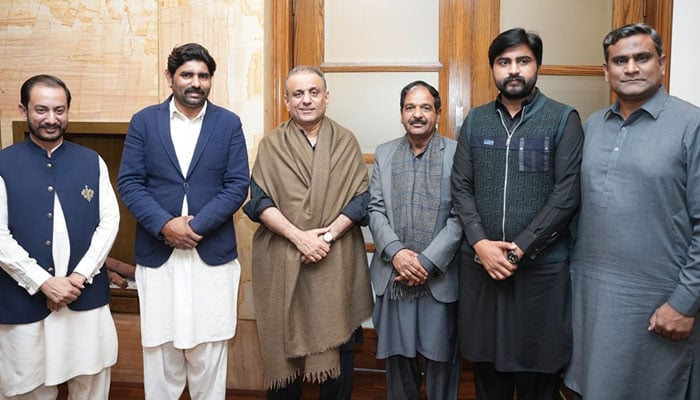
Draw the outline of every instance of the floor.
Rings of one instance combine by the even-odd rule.
[[[356,371],[352,398],[355,400],[377,400],[386,399],[384,374],[380,372],[360,371]],[[130,383],[112,383],[110,394],[110,400],[143,400],[144,398],[142,385]],[[472,376],[469,370],[463,372],[459,400],[474,400],[475,398]],[[230,391],[226,398],[228,400],[257,400],[265,398],[264,392],[244,391]],[[303,399],[315,399],[318,393],[318,389],[312,385],[305,383]],[[63,400],[67,399],[67,393],[65,387],[60,387],[60,393],[58,399]],[[185,394],[181,397],[181,400],[190,400],[189,395]]]
[[[355,382],[352,396],[353,400],[382,400],[386,399],[384,375],[382,372],[366,371],[355,371]],[[144,400],[143,389],[141,385],[132,383],[113,383],[111,387],[110,396],[110,400]],[[459,398],[461,400],[476,400],[474,389],[473,378],[470,370],[464,370],[462,375]],[[265,398],[264,392],[247,391],[238,390],[234,391],[230,391],[226,398],[228,400],[257,400]],[[304,399],[315,399],[318,393],[318,388],[310,384],[304,384]],[[59,400],[66,400],[68,395],[63,385],[60,389]],[[570,398],[570,393],[564,388],[562,395],[563,400]],[[190,400],[189,394],[185,393],[180,400]]]

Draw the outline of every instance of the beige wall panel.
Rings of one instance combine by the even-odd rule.
[[[335,0],[324,2],[325,62],[382,63],[417,63],[434,62],[438,61],[439,35],[438,17],[439,5],[438,0],[385,0],[381,1],[369,0]],[[402,9],[409,12],[396,12]]]
[[[227,387],[246,390],[263,390],[263,385],[262,366],[256,323],[255,321],[243,321],[239,320],[237,324],[236,333],[235,337],[229,342],[229,349],[227,383]]]
[[[613,0],[531,0],[527,1],[515,0],[501,0],[501,31],[516,27],[522,27],[529,31],[535,31],[540,35],[543,41],[543,64],[566,65],[582,64],[587,65],[600,65],[602,61],[602,38],[611,30],[613,11]]]
[[[171,93],[163,74],[167,66],[167,57],[173,47],[190,42],[197,42],[206,47],[217,63],[217,67],[212,84],[211,99],[214,103],[230,109],[241,116],[247,136],[262,132],[263,110],[263,32],[264,13],[262,0],[229,0],[213,1],[197,0],[181,1],[164,1],[160,13],[160,27],[159,25],[161,71],[159,78],[161,82],[161,99],[166,97]]]
[[[70,114],[71,120],[94,121],[128,121],[134,111],[158,99],[157,83],[158,31],[157,1],[152,0],[93,1],[78,0],[1,0],[0,5],[0,87],[0,108],[3,112],[0,122],[2,148],[12,143],[11,121],[21,119],[17,109],[20,85],[30,76],[41,73],[57,75],[67,83],[74,97]]]
[[[70,113],[71,121],[128,122],[135,112],[146,106],[163,101],[171,92],[164,78],[167,56],[174,46],[188,42],[199,42],[209,49],[217,63],[211,98],[213,102],[236,112],[242,119],[252,163],[254,159],[253,142],[263,136],[264,0],[119,0],[101,1],[79,0],[0,0],[0,79],[0,123],[1,143],[4,148],[12,143],[12,120],[18,120],[19,85],[30,76],[41,73],[55,74],[67,82],[74,98]],[[235,217],[238,235],[239,257],[242,267],[239,307],[240,326],[229,353],[229,388],[262,388],[256,333],[253,318],[250,265],[252,236],[256,226],[238,212]],[[115,381],[143,381],[138,316],[116,314],[120,343],[119,361],[112,374]]]
[[[436,87],[439,75],[435,72],[378,72],[376,73],[326,73],[330,98],[328,109],[328,116],[352,131],[357,138],[363,153],[373,154],[377,146],[385,142],[403,135],[406,131],[401,124],[400,95],[401,89],[407,84],[416,80],[423,80]]]
[[[549,97],[574,107],[578,112],[583,122],[594,112],[609,105],[609,99],[610,93],[608,84],[603,77],[595,76],[550,76],[540,75],[537,84],[538,88]]]

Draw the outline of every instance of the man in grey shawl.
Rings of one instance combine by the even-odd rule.
[[[452,210],[450,178],[456,141],[439,135],[436,126],[441,109],[439,93],[434,87],[423,81],[415,81],[402,88],[400,99],[401,121],[407,134],[383,144],[376,148],[370,191],[371,198],[369,206],[370,228],[377,248],[369,266],[376,297],[373,319],[378,338],[377,358],[385,360],[386,369],[387,397],[392,400],[421,398],[422,372],[418,355],[422,355],[428,399],[456,399],[458,394],[460,365],[456,350],[456,317],[458,293],[458,265],[453,258],[461,242],[462,230]]]
[[[647,24],[635,24],[621,27],[609,33],[603,41],[605,78],[618,99],[614,104],[591,115],[584,125],[585,136],[581,174],[582,196],[577,238],[572,257],[573,301],[573,354],[564,382],[585,399],[625,400],[630,399],[660,399],[669,400],[700,399],[700,333],[697,326],[700,306],[700,109],[667,93],[660,81],[666,70],[666,59],[659,34]]]
[[[365,246],[360,226],[367,221],[368,173],[357,140],[351,132],[324,115],[329,97],[323,72],[308,66],[297,66],[289,74],[285,82],[285,102],[292,117],[266,136],[260,143],[251,179],[251,200],[243,209],[253,221],[262,222],[253,239],[253,297],[262,358],[264,383],[268,389],[268,399],[301,399],[300,379],[321,383],[319,399],[350,399],[353,373],[353,345],[361,335],[360,324],[371,315],[372,299]]]

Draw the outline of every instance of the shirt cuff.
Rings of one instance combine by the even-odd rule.
[[[36,271],[32,270],[28,270],[26,276],[27,279],[17,283],[26,290],[30,295],[34,295],[40,291],[40,287],[49,279],[53,276],[42,268],[37,268]]]
[[[436,268],[435,264],[430,261],[426,256],[421,253],[419,254],[418,255],[418,259],[428,273],[429,276],[432,276],[434,271],[437,273],[441,273],[442,271],[437,268]]]
[[[100,273],[101,267],[96,270],[90,267],[88,262],[80,262],[73,271],[73,272],[81,275],[86,278],[85,280],[85,284],[92,284],[93,279],[96,275]]]
[[[528,257],[534,258],[545,246],[536,247],[537,236],[528,229],[526,227],[513,241]]]
[[[487,239],[487,236],[482,224],[477,222],[475,222],[466,227],[465,232],[464,232],[470,245],[472,246],[480,240]]]
[[[387,258],[387,260],[391,261],[396,254],[397,253],[404,248],[403,244],[398,240],[391,242],[385,247],[383,252],[384,254]]]
[[[696,315],[700,306],[700,299],[684,286],[680,285],[674,290],[668,301],[668,304],[677,311],[683,315],[691,317]]]

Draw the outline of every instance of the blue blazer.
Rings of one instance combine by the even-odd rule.
[[[439,276],[429,279],[427,283],[434,298],[439,301],[445,303],[457,301],[459,292],[458,267],[458,257],[455,257],[462,239],[462,230],[457,218],[453,213],[451,193],[451,174],[453,158],[456,148],[456,141],[437,135],[438,142],[432,144],[440,146],[443,157],[442,192],[434,238],[428,247],[422,252],[440,271]],[[378,146],[375,151],[373,170],[370,187],[370,200],[369,207],[370,228],[375,245],[375,252],[370,264],[370,273],[373,287],[376,295],[384,295],[393,270],[390,255],[384,252],[388,245],[399,240],[395,232],[391,194],[392,160],[399,143],[407,139],[401,137]]]
[[[207,265],[219,265],[237,258],[237,252],[233,219],[233,215],[246,198],[249,184],[249,170],[246,145],[240,119],[236,114],[208,102],[200,133],[188,172],[181,171],[171,138],[169,106],[171,97],[162,103],[145,108],[133,116],[127,132],[117,183],[118,189],[123,202],[137,220],[135,247],[136,263],[149,267],[160,267],[169,257],[174,249],[164,243],[160,231],[169,220],[180,215],[184,196],[187,195],[189,214],[195,217],[189,222],[194,231],[203,237],[196,248],[200,256]]]

